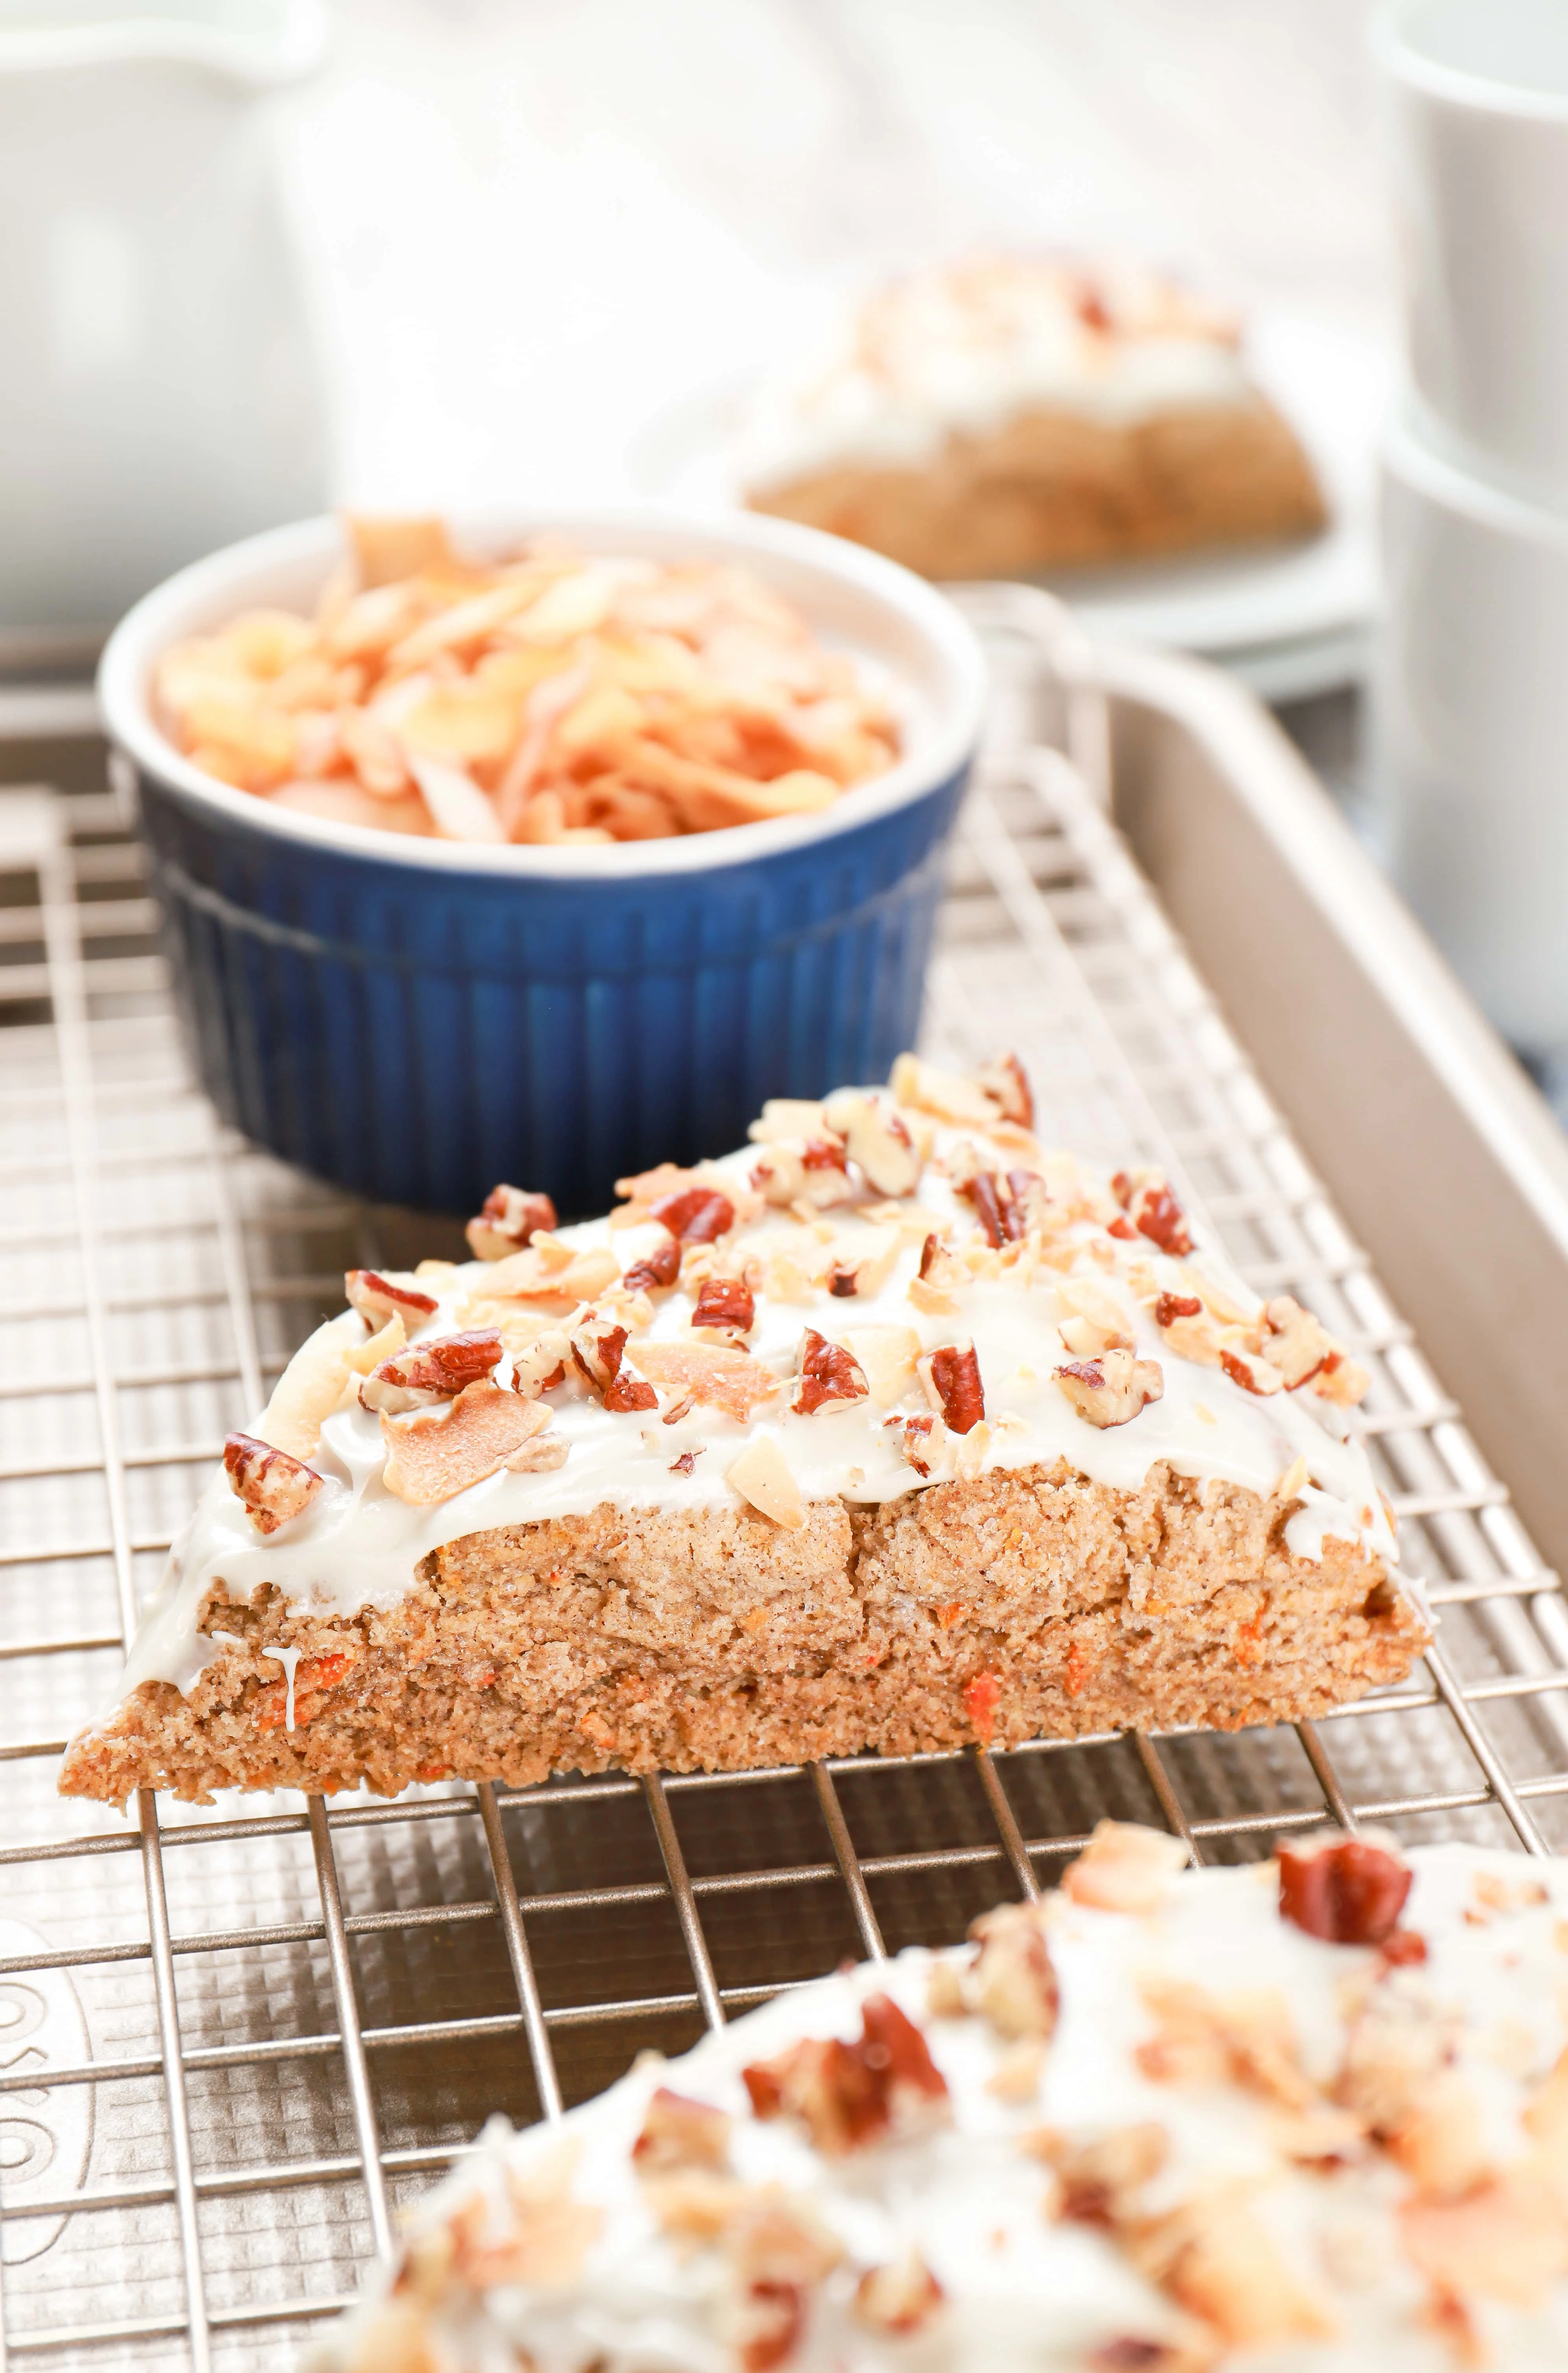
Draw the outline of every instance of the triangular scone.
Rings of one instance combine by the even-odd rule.
[[[825,354],[762,394],[735,458],[750,507],[846,535],[937,579],[997,577],[1300,536],[1320,530],[1327,513],[1311,465],[1292,428],[1250,375],[1235,319],[1166,279],[1122,265],[1089,269],[1051,257],[980,256],[911,275],[875,295]]]
[[[559,1230],[546,1198],[499,1187],[469,1229],[474,1262],[347,1278],[350,1307],[305,1343],[181,1536],[111,1708],[67,1750],[62,1788],[115,1800],[146,1784],[200,1798],[220,1786],[396,1789],[448,1774],[529,1783],[556,1770],[724,1768],[1188,1723],[1223,1727],[1305,1717],[1401,1677],[1428,1636],[1420,1611],[1391,1576],[1396,1544],[1364,1452],[1345,1417],[1366,1378],[1293,1299],[1258,1303],[1191,1233],[1164,1175],[1143,1168],[1102,1182],[1034,1138],[1027,1081],[1011,1059],[969,1081],[904,1057],[888,1087],[767,1107],[742,1153],[629,1179],[611,1218]]]
[[[1467,1844],[1400,1850],[1387,1835],[1298,1833],[1271,1863],[1184,1871],[1180,1840],[1106,1821],[1050,1895],[986,1912],[960,1948],[914,1949],[787,1991],[670,2063],[649,2052],[613,2088],[549,2126],[515,2133],[500,2116],[409,2216],[394,2260],[371,2271],[359,2303],[310,2353],[309,2373],[673,2367],[720,2373],[1241,2373],[1257,2364],[1306,2373],[1453,2373],[1465,2366],[1541,2373],[1568,2362],[1568,2035],[1561,1979],[1568,1867]]]

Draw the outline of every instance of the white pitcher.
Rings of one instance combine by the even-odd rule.
[[[170,569],[255,529],[321,509],[325,491],[325,436],[313,344],[273,173],[264,95],[310,71],[323,53],[328,27],[322,0],[0,0],[0,660],[88,639]]]

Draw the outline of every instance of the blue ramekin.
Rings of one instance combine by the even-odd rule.
[[[812,530],[746,515],[724,520],[640,507],[455,523],[468,544],[500,551],[532,530],[562,532],[586,549],[743,562],[797,604],[824,637],[888,669],[908,699],[905,754],[897,767],[820,814],[661,841],[583,848],[486,848],[381,834],[277,810],[193,768],[158,729],[148,701],[153,661],[169,644],[259,603],[307,608],[342,547],[336,522],[320,520],[251,539],[177,575],[132,610],[106,648],[98,685],[108,734],[134,770],[156,894],[195,1068],[226,1119],[291,1163],[376,1199],[464,1214],[500,1179],[551,1193],[565,1217],[606,1207],[616,1177],[666,1158],[685,1162],[734,1146],[767,1095],[815,1096],[846,1081],[880,1079],[916,1034],[944,853],[980,726],[986,671],[972,632],[942,595],[893,563]]]

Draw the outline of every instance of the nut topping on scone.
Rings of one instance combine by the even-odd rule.
[[[1350,1836],[1331,1831],[1278,1844],[1281,1915],[1309,1934],[1338,1944],[1379,1945],[1395,1930],[1412,1883],[1412,1874],[1391,1835],[1376,1830]]]
[[[420,1343],[383,1360],[372,1369],[359,1387],[359,1399],[365,1408],[392,1415],[455,1397],[465,1386],[489,1374],[504,1355],[499,1331],[486,1327]]]
[[[241,1500],[257,1531],[267,1537],[301,1514],[322,1488],[324,1479],[308,1465],[251,1434],[236,1432],[226,1437],[224,1465],[231,1490]]]
[[[800,2119],[815,2148],[829,2157],[925,2131],[946,2117],[948,2088],[919,2030],[887,1995],[872,1995],[862,2005],[862,2033],[857,2040],[803,2039],[775,2059],[745,2066],[741,2072],[755,2116],[766,2121],[783,2116]]]
[[[469,1247],[476,1258],[493,1262],[526,1246],[540,1231],[555,1232],[558,1222],[555,1204],[547,1195],[526,1192],[503,1183],[493,1189],[478,1214],[467,1222],[465,1233]]]
[[[979,1425],[985,1415],[984,1391],[977,1353],[971,1340],[936,1347],[918,1366],[932,1408],[941,1414],[949,1432],[964,1436]]]
[[[799,1350],[797,1385],[790,1406],[801,1415],[813,1415],[825,1407],[852,1403],[869,1397],[870,1387],[864,1373],[848,1349],[828,1340],[810,1327],[803,1334]]]
[[[1090,1425],[1103,1429],[1127,1424],[1164,1394],[1164,1377],[1158,1362],[1136,1359],[1131,1350],[1110,1350],[1090,1361],[1060,1364],[1053,1372],[1058,1384],[1079,1415]]]
[[[400,1280],[388,1278],[371,1269],[363,1268],[345,1271],[345,1287],[346,1300],[375,1326],[382,1326],[396,1313],[401,1313],[407,1324],[417,1324],[432,1315],[439,1306],[438,1299]]]
[[[1402,1675],[1426,1632],[1418,1607],[1390,1582],[1394,1531],[1358,1431],[1334,1412],[1365,1380],[1301,1302],[1254,1297],[1195,1236],[1158,1171],[1120,1173],[1117,1187],[1030,1132],[1027,1086],[1012,1060],[965,1081],[909,1058],[892,1086],[769,1103],[743,1151],[628,1175],[615,1212],[560,1229],[544,1198],[498,1186],[474,1223],[482,1260],[348,1274],[352,1303],[290,1362],[252,1435],[327,1481],[318,1514],[229,1566],[237,1519],[199,1518],[143,1691],[198,1685],[196,1713],[170,1751],[170,1784],[402,1783],[437,1768],[472,1777],[668,1759],[723,1769],[734,1757],[967,1746],[1128,1726],[1304,1718]],[[356,1592],[387,1617],[359,1676],[377,1710],[362,1721],[338,1697],[296,1748],[216,1734],[235,1652],[176,1651],[214,1584],[326,1607],[326,1630],[358,1638]],[[161,1728],[139,1703],[112,1713],[66,1759],[66,1789],[144,1785]],[[1039,2071],[1026,2050],[996,2073],[996,2099],[1025,2098]],[[1422,1940],[1391,1931],[1382,1960],[1413,1965]],[[417,1642],[404,1599],[423,1593]]]

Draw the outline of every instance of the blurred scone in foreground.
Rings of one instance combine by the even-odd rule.
[[[739,466],[749,507],[850,537],[936,579],[1003,575],[1308,535],[1325,525],[1324,498],[1294,432],[1249,377],[1235,318],[1170,282],[1133,267],[1085,269],[1059,259],[996,256],[948,263],[888,286],[865,304],[825,357],[765,393],[743,438]]]

